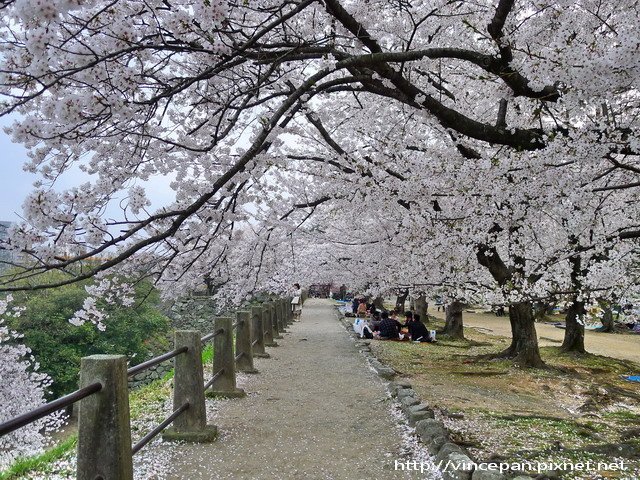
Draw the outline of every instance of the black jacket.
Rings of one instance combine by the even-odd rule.
[[[429,331],[424,324],[420,321],[412,321],[405,324],[408,328],[410,337],[412,341],[417,341],[426,342],[431,340]]]

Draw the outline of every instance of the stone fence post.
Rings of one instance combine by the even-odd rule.
[[[93,355],[81,359],[80,378],[80,389],[97,382],[103,384],[100,391],[81,400],[79,404],[79,414],[77,460],[77,480],[94,480],[99,478],[105,480],[133,480],[132,453],[127,372],[127,357],[123,355]]]
[[[271,318],[271,323],[273,331],[273,339],[280,339],[285,338],[281,334],[281,329],[278,321],[277,308],[276,302],[272,301],[267,304],[269,306]]]
[[[275,299],[274,301],[273,299],[274,311],[274,322],[277,326],[280,334],[281,336],[285,333],[284,327],[282,323],[281,312],[281,306],[279,300],[280,299]]]
[[[254,357],[270,358],[270,355],[265,352],[265,325],[263,317],[263,306],[254,306],[251,310],[252,339],[252,352]]]
[[[287,327],[291,326],[290,325],[289,316],[289,310],[286,297],[279,300],[279,301],[281,308],[283,320],[283,324]]]
[[[289,321],[291,323],[295,322],[294,321],[294,315],[292,301],[293,301],[293,297],[287,297],[287,309]]]
[[[288,321],[291,325],[294,322],[293,307],[292,303],[293,297],[286,297],[286,308]]]
[[[217,427],[207,424],[205,404],[204,384],[200,332],[196,330],[175,331],[174,340],[176,349],[187,347],[187,351],[174,358],[174,377],[173,404],[174,412],[188,401],[189,407],[173,421],[172,427],[163,432],[163,439],[168,440],[178,440],[196,442],[209,442],[215,440],[217,436]]]
[[[258,373],[258,370],[254,367],[252,347],[252,322],[251,313],[247,311],[241,311],[236,313],[237,322],[236,341],[236,369],[244,373]]]
[[[265,346],[272,347],[277,347],[278,345],[274,338],[274,329],[272,321],[271,310],[269,303],[263,303],[261,308],[262,310],[262,315],[264,331],[264,336]]]
[[[233,343],[232,318],[228,317],[220,317],[215,319],[215,324],[214,331],[222,329],[222,333],[215,337],[214,342],[213,375],[217,377],[206,394],[207,396],[218,397],[242,397],[246,395],[244,390],[237,388],[236,384],[235,365],[235,358],[233,350]]]

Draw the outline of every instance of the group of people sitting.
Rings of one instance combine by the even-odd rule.
[[[368,311],[363,308],[363,312],[358,311],[356,319],[354,323],[354,330],[360,337],[365,338],[387,340],[410,340],[416,342],[436,342],[432,334],[422,322],[419,315],[409,311],[404,312],[405,323],[402,323],[398,320],[399,314],[396,310],[389,312],[385,311],[379,312],[373,305]]]

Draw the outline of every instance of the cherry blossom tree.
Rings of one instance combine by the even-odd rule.
[[[37,371],[38,367],[30,353],[29,349],[20,343],[20,335],[4,326],[4,318],[0,318],[0,406],[0,422],[6,421],[37,407],[45,402],[45,393],[51,381],[47,375]],[[60,424],[61,415],[53,414],[30,424],[9,434],[0,437],[0,468],[4,469],[19,457],[30,456],[41,452],[48,443],[48,434]],[[18,310],[8,308],[10,297],[6,300],[0,301],[0,316],[20,314]]]
[[[23,255],[2,289],[54,287],[37,280],[39,273],[53,269],[69,271],[79,280],[116,271],[143,271],[175,295],[206,279],[224,286],[219,294],[239,300],[252,290],[290,283],[299,259],[342,248],[336,241],[336,212],[355,212],[356,223],[342,222],[341,229],[365,228],[358,240],[351,231],[344,242],[381,244],[348,265],[354,279],[394,248],[401,253],[385,275],[368,274],[367,284],[390,285],[430,270],[439,283],[452,281],[452,292],[474,283],[503,294],[512,307],[513,346],[506,353],[526,365],[540,365],[530,302],[537,295],[549,295],[552,275],[571,280],[569,265],[581,258],[569,290],[579,302],[593,272],[630,256],[640,231],[637,219],[638,155],[638,4],[632,0],[560,2],[500,0],[496,2],[369,0],[219,2],[210,0],[130,0],[107,4],[88,0],[33,2],[19,0],[3,2],[0,89],[3,113],[19,116],[10,133],[31,150],[27,168],[42,178],[25,202],[23,217],[4,246]],[[176,200],[151,212],[144,183],[157,176],[171,177]],[[87,182],[67,190],[56,189],[57,181],[76,168],[87,175]],[[115,204],[123,210],[117,219],[105,214]],[[89,258],[100,261],[77,267]],[[284,260],[286,247],[295,251]]]

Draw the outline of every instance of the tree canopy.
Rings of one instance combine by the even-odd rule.
[[[45,270],[66,270],[87,259],[100,259],[75,276],[78,281],[109,272],[144,272],[171,294],[180,294],[205,281],[220,286],[219,295],[237,301],[258,290],[280,290],[294,280],[326,277],[379,290],[403,284],[444,286],[455,299],[476,292],[527,309],[533,299],[566,294],[576,303],[592,297],[619,297],[637,286],[639,222],[638,100],[640,8],[636,2],[499,0],[490,2],[377,0],[267,1],[160,0],[3,2],[0,87],[2,113],[18,118],[10,130],[14,140],[30,148],[28,168],[42,178],[24,204],[24,221],[14,228],[6,248],[21,252],[18,273],[4,279],[7,292],[16,279],[27,281]],[[537,346],[530,343],[533,318],[513,316],[514,343],[508,353],[529,364],[538,364]],[[156,176],[171,177],[176,201],[151,211],[144,183]],[[85,183],[64,191],[56,188],[56,181],[74,168],[88,174]],[[121,206],[119,217],[104,215],[110,205]],[[62,284],[33,283],[30,289]]]

